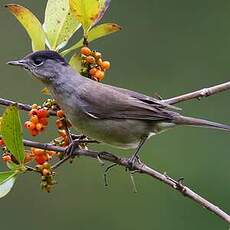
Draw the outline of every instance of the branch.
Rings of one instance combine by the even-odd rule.
[[[132,170],[139,173],[143,174],[148,175],[160,181],[189,198],[201,206],[204,207],[224,220],[228,223],[230,223],[230,216],[218,207],[211,203],[207,200],[202,197],[180,182],[173,179],[168,176],[168,175],[160,173],[144,164],[139,162],[138,162],[133,165]],[[226,83],[203,89],[168,99],[162,100],[166,103],[171,104],[175,104],[184,101],[190,100],[195,98],[199,99],[203,97],[207,97],[230,89],[230,82],[226,82]],[[99,152],[88,150],[83,150],[79,149],[75,151],[75,156],[84,156],[94,158],[100,157],[100,159],[115,163],[126,168],[131,169],[127,159],[118,157],[110,153],[106,152]],[[27,140],[24,140],[24,145],[26,146],[44,149],[54,151],[61,152],[65,152],[66,148],[59,147],[49,144],[44,144]],[[0,104],[6,106],[17,104],[21,110],[30,111],[32,106],[25,104],[16,102],[0,98]],[[65,158],[62,162],[58,162],[55,167],[61,166],[60,165],[69,158]],[[55,111],[51,111],[51,115],[55,115]]]
[[[206,97],[222,92],[230,89],[230,81],[228,82],[211,87],[207,88],[204,88],[200,90],[189,93],[182,95],[167,99],[166,99],[162,101],[168,104],[175,104],[181,102],[186,101],[197,98],[198,99],[202,99],[200,98]]]
[[[131,169],[137,173],[148,175],[162,182],[170,187],[175,190],[179,192],[186,197],[188,197],[201,206],[204,207],[222,219],[228,223],[230,223],[230,216],[218,207],[199,195],[186,186],[181,183],[181,181],[177,181],[171,178],[165,173],[163,174],[155,170],[140,162],[136,162]],[[121,158],[111,153],[107,152],[98,152],[89,150],[77,149],[74,154],[77,156],[84,156],[93,158],[97,159],[99,157],[103,160],[115,163],[126,168],[130,168],[127,158]],[[26,146],[39,148],[54,151],[61,152],[65,152],[66,148],[56,146],[49,144],[44,144],[27,140],[24,140],[24,145]],[[67,160],[69,158],[65,158],[63,162]],[[58,163],[57,166],[61,166]]]

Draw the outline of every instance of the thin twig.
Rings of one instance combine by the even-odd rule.
[[[175,104],[181,102],[186,101],[197,98],[198,99],[205,97],[206,97],[222,92],[230,89],[230,81],[228,82],[211,87],[207,88],[204,88],[200,90],[189,93],[182,95],[167,99],[166,99],[162,101],[168,104]]]
[[[230,216],[218,207],[199,195],[183,184],[179,181],[174,180],[164,173],[163,174],[157,171],[142,163],[135,162],[132,169],[137,173],[148,175],[160,181],[174,189],[178,191],[186,197],[188,197],[201,206],[209,210],[230,224]],[[100,158],[103,160],[115,163],[128,169],[130,166],[128,162],[128,159],[124,158],[120,158],[111,153],[107,152],[99,152],[88,150],[78,149],[74,152],[76,156],[84,156],[93,158],[97,159],[98,155],[100,155]],[[40,148],[50,150],[52,151],[65,152],[65,148],[61,147],[54,146],[49,144],[45,144],[24,140],[25,147],[26,146]],[[55,165],[55,169],[63,163],[64,162],[59,162]]]

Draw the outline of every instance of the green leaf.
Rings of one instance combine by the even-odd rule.
[[[81,72],[82,67],[81,63],[82,59],[79,54],[74,54],[71,58],[69,62],[69,63],[74,70],[79,73]]]
[[[70,11],[69,2],[69,0],[48,0],[46,8],[45,17],[45,21],[43,27],[46,33],[50,49],[57,50],[61,49],[62,48],[66,45],[73,34],[79,29],[81,25],[72,14]]]
[[[32,47],[34,51],[39,50],[44,50],[45,48],[45,34],[44,32],[41,24],[35,15],[28,9],[22,6],[14,4],[9,4],[5,6],[17,19],[24,27],[29,35],[32,41]]]
[[[7,171],[9,172],[0,172],[0,198],[1,198],[8,194],[12,188],[15,182],[17,173],[12,171]]]
[[[5,111],[3,115],[2,124],[1,130],[3,139],[6,145],[6,146],[20,164],[23,164],[25,155],[24,152],[24,147],[22,137],[22,128],[18,110],[16,106],[9,106]]]
[[[69,0],[70,8],[73,14],[80,23],[81,23],[84,30],[84,36],[88,37],[87,36],[90,29],[95,22],[99,16],[100,9],[100,5],[99,0]]]
[[[121,27],[118,25],[114,23],[104,23],[106,24],[102,24],[95,27],[88,33],[88,42],[90,42],[97,39],[108,35],[121,30]],[[74,45],[68,49],[64,50],[61,54],[64,56],[70,52],[79,48],[82,46],[83,46],[83,39],[82,39]]]

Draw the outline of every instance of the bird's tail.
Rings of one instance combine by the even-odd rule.
[[[221,123],[212,122],[207,120],[196,118],[181,116],[175,116],[173,119],[173,123],[177,124],[178,125],[199,126],[197,127],[211,128],[215,129],[224,130],[230,132],[230,127],[229,125],[219,124]]]

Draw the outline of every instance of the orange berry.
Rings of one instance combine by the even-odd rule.
[[[36,124],[40,121],[39,120],[37,115],[33,115],[30,120],[32,123]]]
[[[101,66],[103,62],[101,58],[100,57],[97,61],[97,63],[100,67]]]
[[[63,110],[59,110],[57,111],[57,115],[59,118],[63,118],[65,115]]]
[[[108,61],[103,61],[100,66],[102,66],[100,67],[104,70],[108,70],[110,67],[110,62]]]
[[[3,139],[0,139],[0,147],[3,147],[5,144]]]
[[[32,109],[29,113],[30,116],[37,115],[38,111],[37,109]]]
[[[44,109],[39,109],[41,110],[38,110],[37,114],[39,118],[46,118],[50,115],[49,114],[48,110]]]
[[[48,120],[45,116],[44,118],[40,118],[39,120],[39,124],[40,122],[43,126],[47,126],[48,124]]]
[[[80,53],[86,56],[89,56],[91,54],[91,50],[87,47],[82,47],[80,52],[82,52]]]
[[[58,129],[62,129],[64,126],[63,122],[59,119],[57,119],[56,122],[56,126]]]
[[[95,68],[90,69],[89,74],[92,76],[94,76],[98,69],[94,67]]]
[[[39,133],[40,132],[36,129],[29,129],[30,134],[33,136],[37,136]]]
[[[96,78],[100,81],[104,79],[104,72],[100,70],[97,70],[97,71],[94,76]]]
[[[39,123],[37,123],[36,126],[36,130],[40,132],[44,130],[44,128],[43,124]]]
[[[2,158],[3,161],[7,162],[12,160],[10,155],[3,155]]]
[[[34,104],[30,107],[33,109],[37,109],[38,107],[38,105],[36,104]]]
[[[98,59],[102,57],[102,54],[99,52],[95,51],[93,54],[96,59]]]
[[[90,64],[94,64],[95,62],[95,58],[93,56],[90,56],[86,57],[86,62]]]
[[[36,125],[32,122],[31,121],[27,121],[26,123],[25,121],[25,127],[30,130],[31,130],[35,129]]]
[[[50,176],[51,174],[50,170],[45,168],[45,169],[42,170],[42,174],[45,176]]]
[[[45,150],[37,148],[31,148],[32,154],[37,155],[43,155],[45,152]]]
[[[25,156],[24,162],[27,163],[31,161],[31,159],[32,161],[34,157],[33,154],[29,153],[26,153]]]

